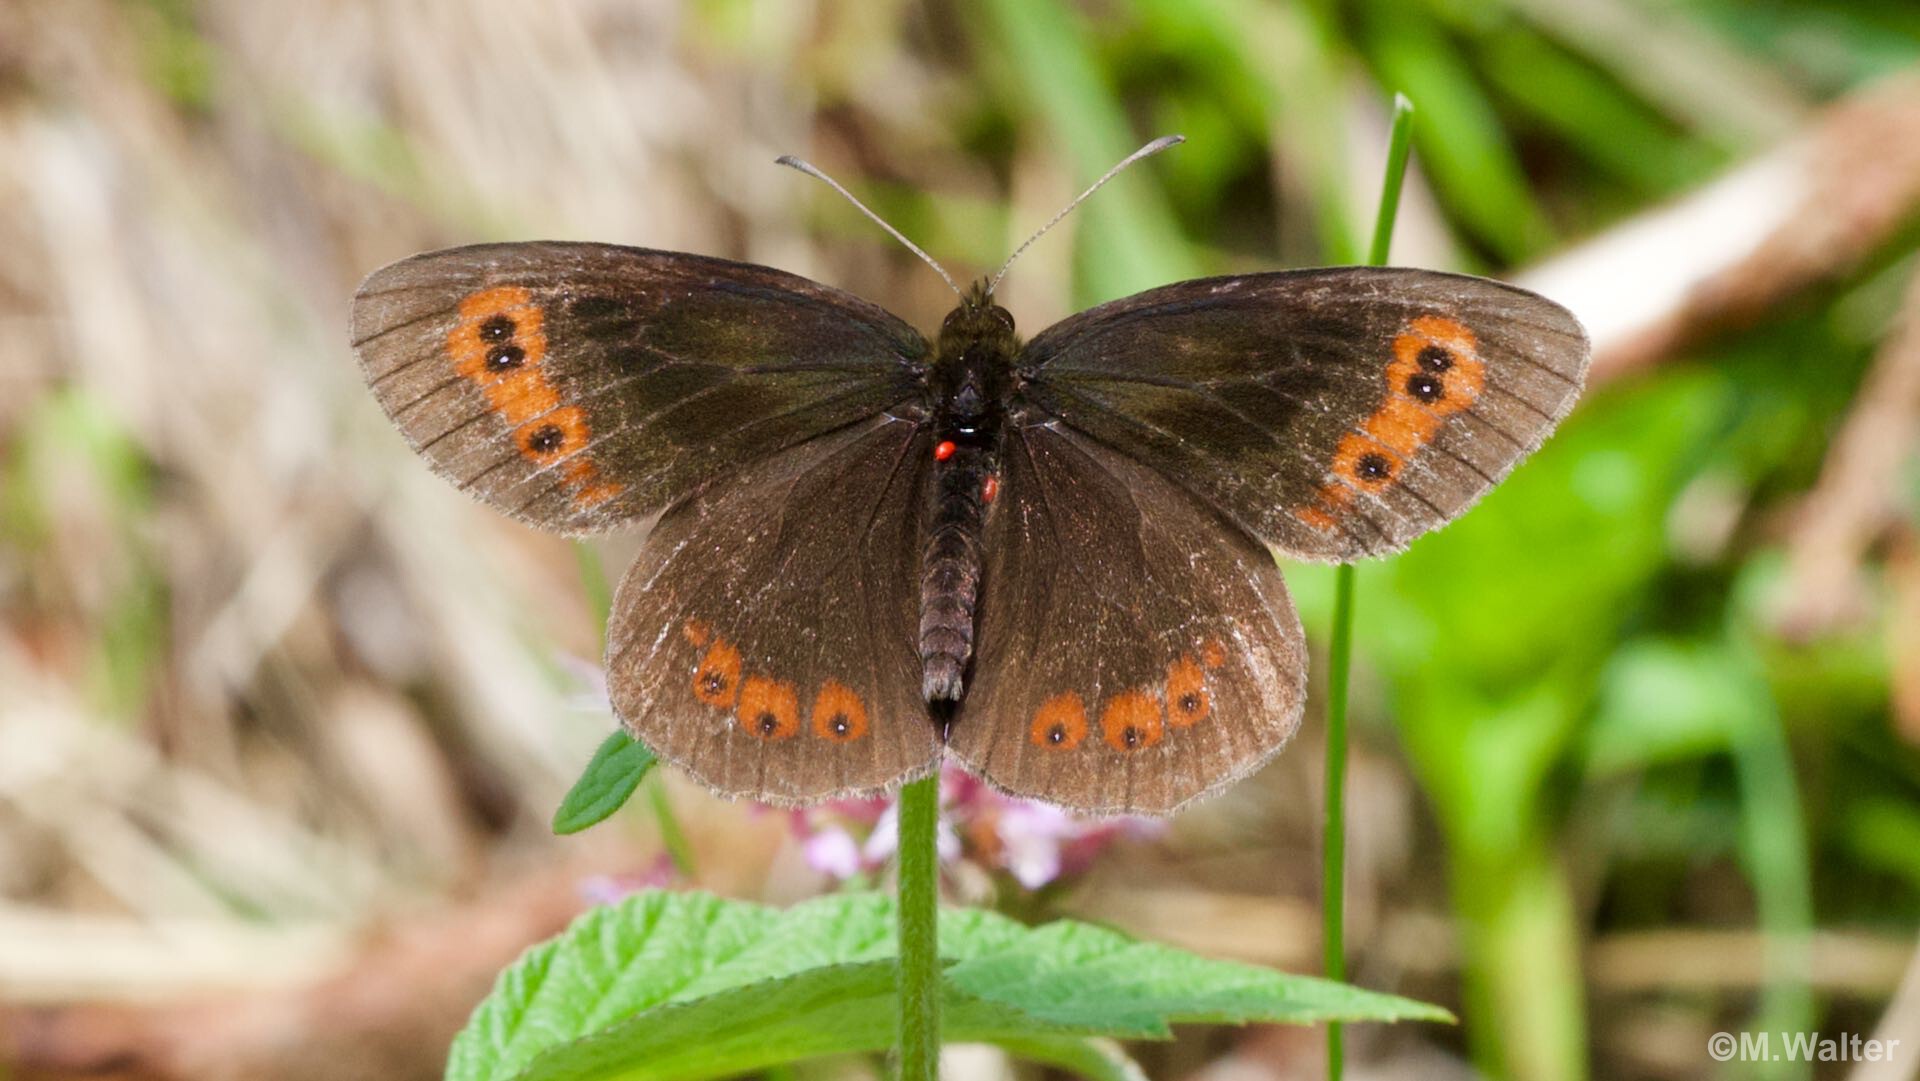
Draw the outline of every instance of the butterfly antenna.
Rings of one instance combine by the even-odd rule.
[[[793,155],[784,155],[776,159],[776,163],[798,170],[827,184],[861,212],[891,235],[934,269],[957,295],[965,295],[945,269],[923,250],[890,224],[865,205],[840,184],[814,165]]]
[[[1117,163],[1033,234],[1012,253],[988,284],[987,293],[991,296],[1000,281],[1020,255],[1101,187],[1125,169],[1135,163],[1185,141],[1184,136],[1175,134],[1157,138],[1141,147]]]

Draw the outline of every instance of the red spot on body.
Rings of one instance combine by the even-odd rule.
[[[798,734],[799,728],[797,693],[793,684],[755,675],[747,677],[741,684],[735,715],[742,730],[755,737],[768,740],[783,740]]]
[[[814,701],[811,713],[811,727],[815,735],[834,742],[851,742],[861,738],[868,732],[868,719],[864,704],[859,695],[848,686],[829,679],[823,684]]]
[[[1188,727],[1206,718],[1210,712],[1211,702],[1204,671],[1199,663],[1192,656],[1183,656],[1168,667],[1166,690],[1167,721],[1177,728]]]
[[[981,498],[983,503],[990,504],[996,499],[1000,484],[998,475],[989,474],[982,483]]]
[[[1115,696],[1107,702],[1100,719],[1103,738],[1115,751],[1130,752],[1152,747],[1160,741],[1164,733],[1164,725],[1160,703],[1145,691],[1129,690]]]
[[[957,444],[950,440],[943,440],[937,444],[934,450],[934,456],[937,461],[944,462],[952,458],[957,451]]]
[[[1039,747],[1054,749],[1072,749],[1082,742],[1089,730],[1084,703],[1077,693],[1067,692],[1049,698],[1037,709],[1030,727],[1029,741]]]

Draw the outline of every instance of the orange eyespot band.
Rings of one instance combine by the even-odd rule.
[[[1162,712],[1159,702],[1145,691],[1133,690],[1120,693],[1108,701],[1100,720],[1103,738],[1112,749],[1128,752],[1149,748],[1160,742],[1164,732]]]
[[[1485,388],[1485,363],[1479,356],[1476,336],[1462,322],[1431,313],[1414,318],[1392,342],[1392,357],[1385,370],[1385,396],[1381,404],[1338,444],[1329,463],[1329,478],[1308,502],[1294,510],[1295,517],[1309,527],[1326,533],[1337,529],[1341,514],[1361,493],[1380,493],[1398,482],[1403,469],[1437,436],[1447,417],[1469,408]]]
[[[565,461],[560,475],[578,508],[586,509],[612,499],[624,490],[624,485],[601,480],[593,461],[577,456],[590,444],[591,430],[585,411],[577,406],[561,406],[560,394],[543,369],[549,351],[544,325],[544,311],[527,288],[516,286],[497,286],[470,294],[459,306],[459,320],[448,336],[446,349],[458,373],[480,387],[490,410],[513,428],[513,441],[522,456],[542,467]]]
[[[1078,694],[1068,692],[1048,698],[1036,711],[1030,727],[1029,740],[1035,746],[1065,750],[1073,749],[1083,741],[1089,729],[1084,703]]]
[[[834,680],[828,680],[821,687],[814,701],[811,713],[811,726],[814,735],[834,742],[852,742],[865,736],[868,730],[868,719],[866,709],[859,695],[849,687]]]

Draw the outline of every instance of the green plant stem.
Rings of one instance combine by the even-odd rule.
[[[901,1081],[937,1081],[940,1038],[940,974],[937,939],[938,858],[937,854],[938,774],[905,785],[898,801],[899,944],[899,1059]]]
[[[585,541],[575,541],[574,548],[577,570],[587,602],[602,630],[603,641],[611,609],[612,598],[609,580],[597,549]]]
[[[1762,655],[1749,633],[1734,632],[1734,652],[1752,704],[1734,723],[1729,739],[1741,795],[1740,852],[1753,886],[1758,920],[1763,932],[1763,962],[1766,975],[1752,1029],[1759,1031],[1809,1031],[1815,1026],[1816,1007],[1809,981],[1809,944],[1814,926],[1806,822],[1792,756]],[[1754,1070],[1755,1077],[1782,1079],[1811,1078],[1812,1064],[1789,1061],[1767,1063]]]
[[[671,806],[661,771],[656,771],[656,776],[648,787],[649,800],[663,843],[676,870],[682,878],[690,880],[696,877],[696,865],[690,846]]]
[[[1345,789],[1348,757],[1347,710],[1356,568],[1350,563],[1337,567],[1329,677],[1325,759],[1322,904],[1323,926],[1323,976],[1330,980],[1344,982],[1346,977],[1344,933]],[[1339,1081],[1343,1072],[1344,1046],[1342,1025],[1330,1022],[1327,1027],[1327,1076],[1330,1081]]]
[[[1344,928],[1345,798],[1348,751],[1347,716],[1355,590],[1355,567],[1344,563],[1337,570],[1330,657],[1325,760],[1322,897],[1324,974],[1327,979],[1344,982],[1346,977]],[[1411,141],[1412,105],[1405,97],[1396,94],[1385,174],[1369,252],[1369,265],[1384,265],[1388,258]],[[1327,1076],[1330,1081],[1341,1081],[1344,1068],[1344,1033],[1340,1023],[1327,1024]]]

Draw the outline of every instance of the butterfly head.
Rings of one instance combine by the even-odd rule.
[[[960,302],[944,319],[939,337],[939,350],[942,355],[954,356],[983,347],[1012,354],[1018,345],[1013,315],[993,299],[989,282],[983,278],[974,282],[961,296]]]

